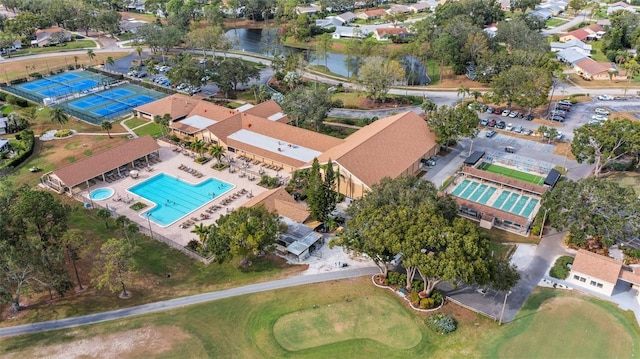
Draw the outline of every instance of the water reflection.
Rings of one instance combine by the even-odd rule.
[[[315,56],[315,52],[311,50],[302,50],[281,45],[277,40],[277,36],[280,30],[276,29],[242,29],[229,30],[225,35],[233,42],[233,49],[267,55],[272,55],[279,52],[292,51],[306,53],[307,60],[310,64],[315,65],[327,66],[332,73],[347,77],[354,75],[346,65],[347,55],[330,53],[326,59]],[[402,62],[407,75],[407,83],[410,85],[424,85],[430,82],[425,65],[418,59],[409,55],[403,58]]]

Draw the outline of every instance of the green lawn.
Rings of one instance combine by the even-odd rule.
[[[78,40],[65,43],[60,46],[53,46],[33,48],[27,48],[13,52],[10,57],[15,57],[29,55],[45,53],[57,52],[64,51],[81,49],[86,48],[95,48],[96,46],[95,42],[91,40]]]
[[[11,113],[13,110],[13,106],[9,105],[3,105],[0,109],[2,111],[0,111],[3,115],[7,115]]]
[[[135,128],[142,125],[146,124],[151,121],[136,117],[132,117],[123,122],[125,123],[124,124],[131,129]]]
[[[631,358],[636,356],[640,339],[637,321],[630,311],[623,312],[612,304],[589,297],[576,295],[551,289],[543,289],[532,295],[525,304],[504,335],[497,337],[490,347],[486,357],[506,358]]]
[[[17,337],[0,340],[0,356],[11,354],[15,357],[33,357],[34,353],[54,352],[55,346],[92,349],[91,341],[113,343],[141,333],[153,333],[154,343],[162,343],[163,351],[142,341],[121,345],[123,351],[113,356],[181,358],[195,357],[226,358],[419,358],[636,358],[640,341],[640,331],[632,313],[619,310],[614,305],[575,293],[551,289],[539,289],[531,295],[514,321],[502,326],[484,317],[467,312],[452,304],[446,304],[442,311],[454,315],[459,323],[457,332],[447,335],[436,335],[425,324],[426,315],[409,310],[396,295],[387,290],[374,287],[367,277],[246,295],[134,318],[59,331]]]
[[[567,22],[567,20],[566,19],[556,18],[552,18],[548,20],[547,20],[546,24],[545,22],[546,27],[555,27],[563,24]]]
[[[135,130],[133,131],[139,136],[150,135],[155,138],[160,137],[162,134],[162,127],[158,124],[154,122],[152,122]]]
[[[538,185],[542,185],[544,182],[544,178],[532,174],[519,171],[508,168],[501,166],[484,162],[484,163],[479,166],[479,169],[519,180]]]

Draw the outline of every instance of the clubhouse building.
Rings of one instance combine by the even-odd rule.
[[[385,177],[395,178],[399,176],[415,174],[420,170],[421,160],[432,157],[438,150],[434,134],[429,130],[425,121],[416,113],[408,111],[376,121],[344,139],[340,139],[287,124],[289,119],[275,101],[269,101],[256,105],[245,105],[236,109],[230,109],[202,100],[176,94],[136,108],[134,112],[138,117],[150,119],[167,114],[171,115],[170,131],[177,136],[189,140],[200,139],[208,143],[219,144],[225,149],[229,157],[239,159],[248,163],[261,164],[287,172],[310,167],[315,157],[324,165],[331,159],[339,176],[339,192],[352,199],[359,198],[375,184]]]

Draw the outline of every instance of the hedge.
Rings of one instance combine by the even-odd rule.
[[[7,163],[7,167],[15,168],[29,158],[33,152],[35,142],[33,132],[28,130],[23,130],[21,134],[22,141],[26,144],[27,150],[13,158]]]
[[[570,271],[569,264],[573,264],[574,258],[570,256],[560,256],[556,261],[553,267],[550,269],[549,274],[551,277],[559,279],[564,280],[568,277]]]

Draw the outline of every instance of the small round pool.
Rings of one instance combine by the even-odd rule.
[[[102,188],[94,190],[90,193],[90,198],[97,201],[104,200],[109,198],[114,195],[115,191],[111,188]]]

